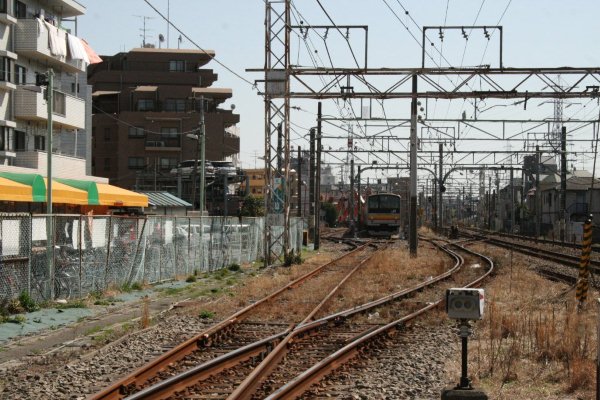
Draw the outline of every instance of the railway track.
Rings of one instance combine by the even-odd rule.
[[[520,253],[550,261],[563,265],[576,268],[579,267],[580,256],[566,254],[537,247],[491,237],[479,234],[467,234],[477,239],[483,240],[490,244],[509,249],[512,249]],[[592,259],[590,262],[590,271],[594,273],[600,273],[600,261]]]
[[[269,308],[275,303],[279,302],[284,304],[292,299],[292,294],[301,290],[302,285],[307,285],[312,277],[328,275],[327,280],[336,281],[336,276],[346,275],[350,266],[357,264],[362,265],[379,248],[369,242],[358,246],[353,241],[351,244],[355,248],[338,258],[316,268],[286,285],[280,289],[244,308],[212,327],[194,336],[130,374],[117,381],[102,391],[91,397],[93,399],[121,399],[138,391],[141,387],[157,380],[161,380],[203,360],[217,357],[222,354],[227,354],[236,349],[243,348],[243,344],[258,339],[257,333],[264,339],[269,339],[273,332],[271,328],[278,325],[280,332],[282,324],[288,326],[299,322],[291,320],[282,320],[281,315],[270,315]],[[249,320],[254,317],[260,318],[262,322],[259,324]],[[265,328],[256,332],[252,327],[261,325]],[[310,302],[306,302],[305,307],[310,307]],[[250,332],[249,337],[245,339],[248,330]],[[280,306],[275,308],[286,310]],[[251,324],[243,324],[248,320]]]
[[[353,343],[360,347],[381,337],[382,333],[393,329],[439,304],[440,300],[433,302],[412,301],[403,307],[404,318],[396,315],[397,301],[413,298],[426,288],[434,287],[440,282],[454,275],[464,263],[464,259],[449,249],[444,250],[456,261],[452,268],[436,277],[409,288],[362,305],[315,320],[315,316],[343,282],[334,288],[300,323],[277,334],[215,358],[145,389],[127,398],[130,399],[187,398],[257,399],[268,398],[290,398],[289,382],[293,382],[312,368]],[[396,319],[396,324],[378,322],[372,324],[364,315],[376,311],[388,314],[387,320]],[[293,385],[292,392],[297,393],[299,387],[306,388],[306,382],[312,382],[312,378],[297,386]],[[490,267],[484,276],[490,272],[493,264],[488,260]],[[338,365],[339,358],[335,357],[334,365]],[[355,352],[349,351],[349,358]],[[436,298],[443,297],[437,292]],[[362,338],[369,338],[365,343]]]

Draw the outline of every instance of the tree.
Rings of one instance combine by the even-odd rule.
[[[334,204],[329,202],[323,202],[325,203],[321,203],[321,208],[325,211],[325,215],[324,217],[325,221],[328,225],[328,226],[332,227],[336,225],[338,215],[337,210]]]
[[[249,194],[244,198],[243,203],[241,210],[241,216],[252,217],[257,217],[264,216],[265,214],[263,199],[262,197],[256,197]]]

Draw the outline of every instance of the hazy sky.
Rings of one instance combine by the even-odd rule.
[[[418,26],[447,25],[502,25],[504,29],[504,65],[511,67],[574,66],[600,66],[599,46],[600,28],[596,18],[600,13],[600,1],[512,0],[320,0],[336,24],[360,24],[369,26],[369,67],[420,67],[421,49],[411,34],[420,40],[421,36]],[[203,48],[215,50],[219,60],[248,80],[262,79],[261,75],[244,72],[246,68],[262,67],[264,63],[264,0],[148,0],[166,15],[169,2],[171,22]],[[147,42],[158,44],[158,34],[169,35],[169,46],[177,49],[179,33],[172,28],[168,31],[166,22],[142,0],[77,0],[87,8],[86,15],[79,18],[78,35],[86,39],[100,54],[112,54],[141,46],[142,16],[147,16]],[[263,102],[250,85],[213,61],[209,64],[220,76],[215,86],[233,88],[233,98],[227,105],[234,103],[241,118],[241,158],[246,166],[254,166],[256,154],[263,154],[264,117]],[[498,39],[495,34],[488,42],[481,32],[472,31],[468,42],[457,32],[447,33],[442,44],[435,32],[430,37],[443,57],[429,49],[436,63],[458,65],[498,64]],[[322,35],[309,32],[307,38],[292,36],[292,64],[308,65],[315,60],[318,64],[330,66],[325,50],[329,50],[336,66],[353,66],[346,44],[329,32],[329,46],[325,49]],[[301,110],[292,112],[294,127],[293,144],[307,147],[307,142],[302,137],[308,127],[315,125],[316,101],[293,102]],[[313,25],[330,23],[316,0],[294,0],[294,18]],[[466,107],[464,101],[430,105],[427,114],[437,117],[459,117]],[[580,117],[598,115],[597,101],[582,100],[565,110],[565,116],[576,114]],[[389,103],[385,104],[387,114],[406,117],[409,110],[407,102]],[[552,104],[529,108],[528,114],[531,119],[552,116]],[[352,31],[349,36],[358,58],[362,59],[364,42],[360,32]],[[339,105],[330,100],[324,106],[329,114],[344,113]],[[498,117],[507,110],[500,107],[488,112],[490,117]],[[309,56],[305,39],[320,51]],[[196,48],[185,38],[181,44],[181,48]],[[340,143],[331,143],[331,147],[340,147]],[[507,146],[495,143],[495,148]]]

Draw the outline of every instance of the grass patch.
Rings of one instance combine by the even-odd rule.
[[[195,275],[191,275],[187,277],[185,281],[188,283],[193,283],[197,281],[197,276]]]
[[[235,272],[237,272],[241,270],[241,266],[240,265],[236,263],[233,263],[229,265],[227,269],[230,271]]]
[[[207,310],[201,310],[199,314],[199,318],[202,319],[211,319],[214,317],[215,313]]]
[[[59,310],[69,309],[78,308],[87,308],[87,303],[83,300],[76,300],[74,301],[70,301],[66,303],[63,304],[59,303],[55,304],[55,308]]]

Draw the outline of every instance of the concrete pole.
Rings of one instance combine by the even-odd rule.
[[[200,97],[201,105],[199,125],[200,130],[198,139],[200,148],[200,169],[199,210],[202,216],[205,209],[205,163],[205,138],[206,136],[205,131],[204,108],[204,97],[202,96]]]
[[[53,84],[54,74],[53,69],[49,69],[47,73],[48,82],[47,89],[47,131],[46,135],[47,159],[47,178],[46,189],[47,205],[46,209],[47,215],[46,225],[47,239],[47,246],[46,250],[49,282],[49,297],[52,301],[55,295],[54,290],[54,233],[53,224],[52,173],[52,145],[53,123]]]
[[[409,226],[409,247],[411,256],[416,257],[418,244],[417,229],[417,152],[417,75],[415,74],[412,78],[412,90],[411,113],[410,147],[410,193]]]
[[[357,218],[358,222],[358,226],[361,227],[362,225],[362,212],[361,191],[361,165],[358,165],[358,171],[357,178],[358,178],[357,182],[358,202],[358,214]]]

